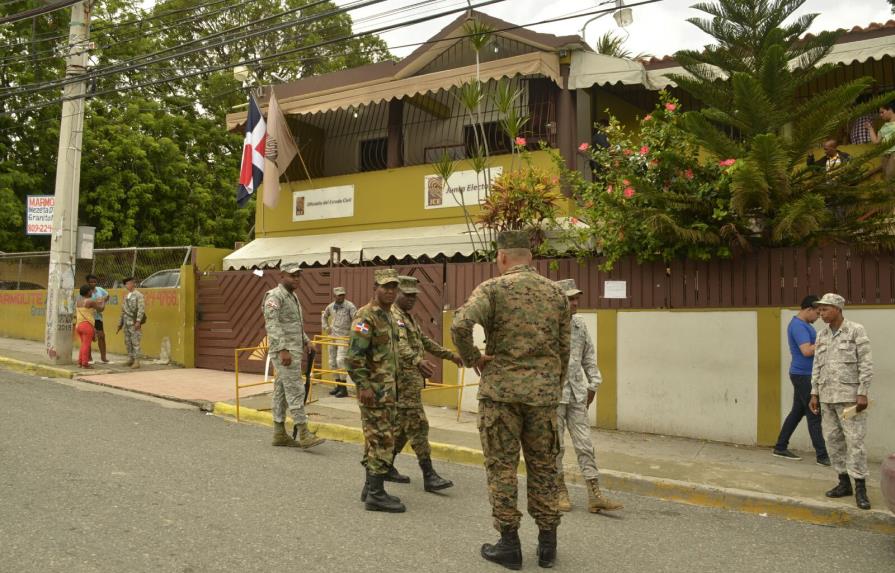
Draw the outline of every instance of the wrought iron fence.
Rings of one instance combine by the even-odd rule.
[[[92,274],[97,276],[99,285],[108,288],[120,287],[124,278],[134,276],[140,283],[155,275],[155,279],[148,282],[147,286],[178,286],[179,268],[189,262],[192,247],[186,246],[176,247],[143,247],[104,249],[94,249],[94,259],[78,259],[76,265],[76,285],[86,281],[86,276]],[[0,253],[0,290],[28,290],[45,289],[47,285],[50,256],[49,252]],[[169,278],[160,276],[165,271],[172,271]]]

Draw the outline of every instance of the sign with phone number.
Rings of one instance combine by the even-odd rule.
[[[26,234],[31,235],[51,235],[53,231],[53,214],[55,202],[55,196],[51,195],[28,195],[27,200]]]

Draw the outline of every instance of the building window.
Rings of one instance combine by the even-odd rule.
[[[495,121],[482,124],[489,155],[494,155],[510,153],[512,149],[510,139],[506,134],[500,122]],[[475,133],[475,127],[467,124],[464,128],[464,139],[467,157],[472,157],[476,156],[476,151],[477,141]],[[482,132],[479,130],[479,142],[481,142]]]
[[[360,142],[360,171],[363,172],[387,169],[388,163],[388,137],[372,139]]]

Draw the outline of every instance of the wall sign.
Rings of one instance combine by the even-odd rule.
[[[424,178],[423,199],[424,209],[434,209],[477,205],[487,198],[489,189],[489,171],[491,183],[502,174],[502,166],[488,168],[484,172],[477,174],[474,170],[459,171],[452,174],[448,181],[448,185],[444,184],[443,178],[437,175],[429,175]]]
[[[350,217],[354,216],[354,207],[355,189],[354,185],[340,186],[293,192],[292,209],[292,222],[301,222],[324,219]]]
[[[27,195],[26,235],[51,235],[53,226],[53,216],[55,200],[55,195]]]

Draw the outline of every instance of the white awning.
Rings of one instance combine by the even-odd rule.
[[[640,62],[606,55],[577,51],[572,54],[569,79],[569,89],[585,89],[597,85],[612,85],[618,83],[626,85],[643,85],[650,88],[649,80],[645,68]]]
[[[232,270],[273,267],[287,262],[313,265],[317,263],[326,264],[330,259],[330,247],[341,249],[341,262],[352,264],[376,258],[434,256],[442,254],[448,256],[473,254],[475,250],[465,224],[377,230],[327,234],[264,238],[258,238],[224,258],[224,270]]]

